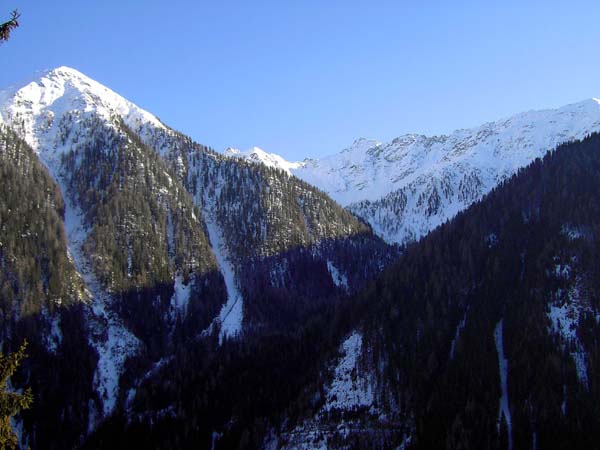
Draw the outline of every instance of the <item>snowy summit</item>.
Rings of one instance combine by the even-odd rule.
[[[298,169],[304,165],[300,162],[291,162],[286,160],[282,157],[274,153],[268,153],[258,147],[254,147],[244,152],[230,147],[223,152],[227,156],[244,159],[251,162],[261,163],[269,167],[277,168],[284,171],[290,175],[292,174],[292,170]]]
[[[45,144],[52,144],[60,121],[67,114],[87,115],[93,113],[108,120],[119,116],[129,128],[138,131],[149,126],[160,128],[166,128],[156,116],[142,109],[113,91],[72,68],[63,66],[50,70],[44,71],[33,79],[19,86],[0,91],[0,123],[13,124],[22,120],[22,134],[28,143],[37,150]]]
[[[289,163],[279,156],[254,149],[241,155],[246,158],[281,168],[328,193],[332,198],[368,222],[377,234],[390,242],[405,242],[417,239],[470,205],[518,170],[562,143],[583,138],[593,132],[600,131],[600,100],[593,98],[556,109],[525,112],[474,128],[457,130],[448,135],[430,136],[419,134],[405,134],[386,143],[362,138],[340,152],[320,159],[307,160],[302,163]]]

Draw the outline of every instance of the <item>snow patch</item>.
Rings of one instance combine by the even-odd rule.
[[[218,441],[222,436],[222,433],[219,433],[215,431],[213,431],[211,438],[211,450],[215,450],[215,447]]]
[[[112,297],[107,293],[94,273],[89,261],[83,250],[83,245],[87,237],[88,233],[83,221],[83,213],[68,194],[68,190],[60,173],[59,155],[67,150],[59,151],[39,151],[38,155],[60,188],[65,202],[65,214],[64,221],[67,240],[68,255],[86,286],[86,295],[90,306],[85,310],[89,343],[96,351],[98,355],[98,361],[93,380],[94,387],[103,404],[101,417],[96,418],[94,413],[90,413],[90,422],[88,428],[92,431],[98,423],[97,419],[105,418],[111,415],[115,408],[119,389],[119,380],[124,368],[125,361],[139,350],[140,342],[124,325],[112,308]]]
[[[403,438],[403,439],[398,448],[396,449],[399,450],[405,450],[409,448],[411,443],[412,443],[412,435],[410,434],[406,434]]]
[[[176,275],[174,282],[174,292],[171,298],[170,304],[178,314],[185,316],[188,307],[192,285],[192,280],[190,279],[187,284],[184,283],[184,279],[182,275]]]
[[[98,353],[98,362],[93,381],[94,387],[103,403],[103,418],[110,416],[115,408],[119,389],[119,380],[124,368],[125,361],[137,352],[140,344],[138,340],[124,325],[112,309],[112,298],[103,288],[94,273],[82,250],[82,246],[87,234],[83,224],[82,213],[69,199],[65,197],[65,226],[67,234],[69,252],[77,270],[85,282],[90,303],[90,308],[87,315],[87,320],[89,331],[89,343]],[[89,428],[94,429],[97,424],[91,423]]]
[[[243,152],[237,149],[231,148],[226,149],[224,153],[225,156],[233,157],[243,159],[250,162],[263,164],[269,167],[280,169],[290,175],[292,174],[292,170],[302,167],[303,163],[299,162],[291,162],[274,153],[268,153],[258,147],[254,147],[247,151]]]
[[[377,439],[376,436],[384,430],[384,434],[393,429],[401,440],[400,448],[409,448],[415,431],[412,414],[403,414],[401,419],[390,420],[375,404],[376,378],[368,368],[361,367],[360,363],[361,355],[365,352],[362,334],[355,330],[340,345],[340,356],[335,363],[333,380],[326,388],[324,403],[314,416],[299,423],[292,429],[283,433],[279,436],[272,434],[266,438],[263,448],[304,449],[351,448],[352,436],[359,435],[366,439]],[[358,408],[367,408],[366,414],[361,412],[359,419],[354,413]],[[318,396],[314,401],[320,401]],[[340,439],[345,443],[340,445]]]
[[[359,359],[363,350],[363,340],[362,335],[355,330],[341,345],[342,358],[339,360],[334,373],[334,378],[331,384],[327,390],[326,403],[323,409],[328,410],[336,409],[349,410],[361,407],[369,407],[373,405],[374,400],[374,396],[371,379],[363,375],[359,367]]]
[[[549,305],[548,317],[551,323],[551,331],[561,337],[561,345],[570,349],[570,353],[575,365],[579,382],[587,389],[588,385],[586,354],[584,347],[577,335],[577,331],[579,324],[581,314],[585,308],[581,303],[581,298],[579,285],[580,281],[578,279],[575,284],[568,292],[566,298],[560,303],[556,302]]]
[[[349,287],[348,284],[347,276],[339,271],[332,262],[328,260],[327,265],[328,270],[332,278],[333,283],[338,287],[342,288],[347,291]]]
[[[223,234],[211,214],[205,214],[205,221],[212,249],[224,279],[227,292],[227,301],[223,306],[218,317],[221,327],[219,337],[220,344],[227,337],[235,337],[241,334],[243,318],[243,300],[235,279],[234,271],[229,259],[229,255],[223,239]]]

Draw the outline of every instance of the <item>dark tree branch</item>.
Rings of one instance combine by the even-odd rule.
[[[7,22],[0,24],[0,44],[5,41],[9,39],[11,31],[19,26],[18,20],[20,16],[19,10],[14,10],[11,14],[11,18]]]

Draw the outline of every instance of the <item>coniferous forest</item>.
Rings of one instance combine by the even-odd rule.
[[[0,448],[63,449],[313,449],[591,449],[600,443],[600,135],[583,126],[555,147],[531,149],[526,158],[519,153],[525,136],[497,137],[490,123],[481,132],[460,131],[481,140],[457,143],[444,157],[462,168],[460,173],[418,177],[376,201],[362,200],[343,206],[333,199],[339,192],[317,187],[286,166],[223,153],[198,143],[73,68],[60,67],[19,88],[0,92]],[[465,155],[487,146],[491,135],[513,169],[486,173],[485,167],[466,167]],[[600,113],[600,101],[593,100],[548,115],[549,129],[557,120],[590,120]],[[425,141],[429,151],[454,139],[411,137],[394,141],[395,145]],[[363,152],[380,166],[397,160],[376,145]],[[369,169],[349,162],[345,168],[361,176]],[[533,113],[517,116],[520,122],[547,120]],[[389,230],[406,233],[398,241],[389,240]],[[318,167],[318,162],[304,161],[299,167]],[[356,149],[342,152],[342,160]]]

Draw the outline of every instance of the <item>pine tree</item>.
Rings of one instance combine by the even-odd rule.
[[[11,427],[10,419],[24,409],[28,409],[33,401],[33,396],[29,387],[23,394],[7,391],[7,381],[11,377],[18,367],[21,360],[26,356],[25,351],[28,343],[25,340],[18,351],[7,355],[0,354],[0,450],[11,449],[15,449],[18,445],[17,438]]]
[[[12,30],[19,26],[18,20],[20,16],[19,12],[15,9],[11,14],[11,19],[1,24],[0,25],[0,43],[8,40],[10,36]]]

